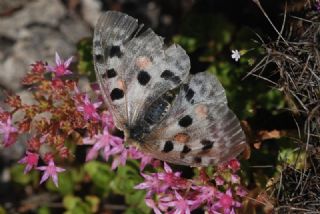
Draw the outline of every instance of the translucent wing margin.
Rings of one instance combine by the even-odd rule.
[[[93,42],[93,52],[95,69],[97,80],[99,84],[101,92],[105,101],[106,102],[111,113],[112,113],[117,127],[123,130],[123,126],[127,120],[126,102],[126,98],[125,94],[126,90],[126,86],[124,80],[125,73],[126,71],[122,69],[122,64],[125,44],[139,27],[137,20],[119,12],[109,11],[100,17],[95,28]]]

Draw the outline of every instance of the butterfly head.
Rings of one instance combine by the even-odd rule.
[[[143,138],[145,137],[146,132],[146,128],[138,124],[138,125],[132,127],[128,127],[124,130],[125,138],[125,142],[127,142],[129,144],[141,144],[143,142]]]

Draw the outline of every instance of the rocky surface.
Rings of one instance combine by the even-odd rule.
[[[163,37],[170,38],[176,31],[177,27],[176,23],[181,15],[188,11],[193,4],[193,0],[161,1],[117,0],[113,1],[99,0],[0,0],[0,88],[8,89],[17,92],[21,89],[20,81],[29,67],[28,66],[37,60],[43,60],[53,64],[54,56],[56,50],[64,58],[68,57],[75,54],[77,42],[83,38],[92,36],[92,30],[99,16],[106,10],[120,10],[133,16],[152,28]],[[172,18],[172,11],[175,11],[176,20]]]
[[[52,62],[56,51],[60,53],[64,58],[75,54],[76,43],[82,38],[91,36],[91,31],[90,26],[86,23],[76,14],[71,12],[58,0],[35,0],[23,5],[20,1],[16,1],[16,6],[12,3],[7,6],[8,10],[18,8],[8,15],[2,15],[0,18],[0,86],[10,90],[17,91],[21,88],[20,81],[28,69],[28,65],[36,61],[41,59]]]

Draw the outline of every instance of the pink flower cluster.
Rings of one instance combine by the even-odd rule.
[[[112,155],[113,158],[112,169],[116,169],[120,165],[125,165],[128,158],[133,159],[141,159],[140,169],[143,170],[146,165],[150,163],[151,164],[156,164],[157,162],[147,155],[140,152],[134,147],[131,146],[126,149],[122,138],[117,137],[110,134],[110,130],[114,129],[114,124],[110,113],[104,113],[102,116],[104,126],[102,134],[97,134],[92,137],[88,137],[83,139],[84,145],[93,145],[89,151],[86,157],[86,162],[96,158],[98,155],[99,151],[103,151],[102,152],[103,157],[107,162]]]
[[[44,171],[40,183],[42,183],[51,177],[55,185],[58,186],[58,176],[57,174],[66,170],[62,168],[55,165],[52,155],[48,153],[44,155],[44,162],[48,164],[47,166],[42,166],[38,167],[39,155],[34,147],[39,142],[36,138],[32,138],[32,139],[28,141],[29,149],[34,151],[26,151],[26,155],[18,162],[26,165],[24,173],[27,173],[33,169]],[[3,111],[0,107],[0,133],[3,137],[3,145],[6,147],[10,146],[16,142],[19,129],[15,127],[12,121],[11,114],[8,112]],[[68,69],[72,60],[71,56],[67,61],[63,61],[60,57],[58,53],[56,53],[56,66],[45,66],[41,61],[31,65],[33,66],[32,71],[35,73],[41,73],[46,69],[50,72],[54,73],[55,77],[53,81],[62,76],[73,73]],[[43,143],[46,135],[41,138],[40,143]]]
[[[147,192],[145,201],[148,206],[153,209],[156,214],[159,214],[163,212],[176,214],[183,213],[189,214],[193,210],[202,207],[210,213],[215,213],[234,214],[236,208],[241,207],[241,203],[235,199],[239,199],[247,194],[242,186],[240,186],[240,178],[235,174],[238,169],[239,162],[236,160],[232,160],[221,168],[224,174],[229,170],[229,178],[221,178],[219,171],[210,179],[204,170],[200,171],[200,175],[198,178],[188,179],[181,177],[181,172],[173,172],[173,171],[168,164],[164,163],[164,171],[150,174],[141,173],[145,180],[144,182],[136,186],[137,189],[145,189]],[[214,182],[209,181],[213,178]]]
[[[125,165],[128,159],[140,160],[140,172],[145,181],[136,186],[136,189],[146,190],[146,204],[157,214],[164,212],[177,214],[188,213],[198,208],[203,208],[209,213],[218,213],[231,214],[235,213],[235,209],[241,206],[240,201],[247,193],[240,184],[240,177],[236,174],[240,167],[240,163],[235,159],[225,164],[218,166],[215,173],[208,173],[203,169],[194,169],[200,174],[192,179],[183,178],[181,172],[174,172],[170,166],[165,162],[162,168],[160,162],[139,151],[133,146],[126,147],[122,139],[112,134],[115,128],[111,113],[98,109],[102,104],[101,100],[97,102],[92,102],[87,94],[80,92],[75,81],[64,80],[63,75],[73,74],[69,69],[72,57],[64,62],[56,52],[56,66],[48,66],[42,62],[33,63],[32,73],[24,81],[29,85],[40,83],[39,90],[52,92],[53,96],[37,96],[41,104],[38,109],[31,106],[23,106],[19,98],[12,98],[9,102],[14,109],[24,109],[28,114],[24,121],[14,125],[12,115],[16,111],[6,112],[0,108],[0,132],[3,144],[6,148],[16,141],[18,134],[29,131],[33,116],[38,113],[46,112],[55,113],[54,120],[45,119],[37,124],[39,132],[28,141],[26,155],[18,162],[25,165],[25,174],[33,169],[43,171],[40,184],[51,178],[56,186],[58,186],[58,173],[66,170],[55,165],[54,157],[67,158],[69,153],[68,149],[64,144],[65,140],[72,134],[77,133],[76,129],[85,129],[88,137],[82,138],[81,144],[91,145],[86,157],[86,162],[95,159],[100,153],[106,162],[112,159],[112,169],[115,169],[121,165]],[[55,154],[49,152],[41,155],[40,149],[44,144],[54,147]],[[64,105],[57,107],[53,104],[55,100],[47,97],[65,101]],[[46,72],[53,73],[51,80],[47,80],[40,75]],[[143,171],[148,164],[152,166],[153,171],[148,173]],[[38,166],[40,158],[46,165]]]

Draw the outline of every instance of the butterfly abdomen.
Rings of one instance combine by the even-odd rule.
[[[130,138],[131,138],[137,141],[142,142],[145,134],[149,133],[153,126],[159,123],[164,117],[168,111],[170,107],[172,102],[176,96],[176,92],[172,90],[168,91],[161,96],[150,105],[145,112],[144,116],[139,120],[137,121],[136,125],[129,129],[130,134]]]
[[[149,125],[153,125],[160,122],[164,117],[170,107],[172,102],[177,94],[172,91],[168,91],[165,93],[152,103],[146,111],[145,116],[144,114],[144,119]]]

